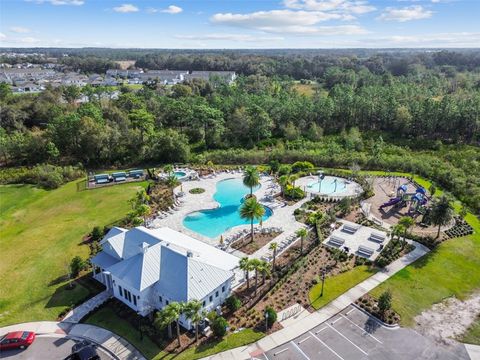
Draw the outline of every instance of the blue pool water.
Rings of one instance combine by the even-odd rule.
[[[182,178],[186,176],[186,173],[182,171],[175,171],[174,174],[177,179],[178,179]]]
[[[240,218],[239,209],[245,195],[250,192],[249,188],[243,185],[242,179],[228,179],[217,182],[216,191],[213,197],[220,205],[217,209],[203,210],[192,213],[186,216],[183,221],[183,225],[187,228],[193,231],[210,238],[218,237],[227,230],[235,226],[251,223],[249,221]],[[273,213],[267,206],[262,220],[268,219]]]
[[[314,192],[318,192],[324,194],[338,194],[343,192],[346,188],[346,184],[344,179],[337,177],[330,176],[326,176],[321,182],[321,183],[317,180],[307,185],[307,189]],[[336,185],[334,184],[336,180]]]

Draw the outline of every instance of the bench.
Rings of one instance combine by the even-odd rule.
[[[346,224],[344,224],[342,228],[342,231],[352,234],[353,234],[360,228],[358,227]]]
[[[385,235],[380,234],[376,233],[371,233],[369,239],[370,240],[378,243],[382,243],[384,242],[386,238]]]
[[[369,258],[372,254],[373,256],[374,250],[368,247],[360,245],[358,248],[357,252],[361,255],[366,257]]]
[[[328,243],[338,247],[341,247],[345,242],[345,240],[341,238],[333,236],[331,236],[328,241]]]

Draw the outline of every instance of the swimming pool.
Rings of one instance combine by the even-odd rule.
[[[343,193],[346,189],[346,183],[344,179],[338,177],[330,176],[326,176],[320,183],[318,178],[314,181],[309,183],[307,186],[307,190],[313,192],[317,192],[323,194],[338,194]]]
[[[177,179],[179,179],[183,178],[187,175],[186,172],[180,171],[175,171],[174,174]]]
[[[240,225],[249,224],[249,221],[240,218],[239,209],[245,195],[249,193],[250,189],[244,185],[242,179],[228,179],[219,181],[216,186],[216,192],[212,198],[220,204],[219,208],[197,211],[186,216],[183,220],[183,225],[187,228],[193,231],[210,238],[214,238],[219,236],[232,227]],[[262,220],[268,219],[272,214],[272,210],[265,206],[265,213]],[[259,187],[257,187],[254,191],[258,190]]]

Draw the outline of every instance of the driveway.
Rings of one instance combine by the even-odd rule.
[[[57,337],[38,335],[33,344],[28,348],[24,350],[12,350],[2,351],[0,355],[0,359],[23,360],[61,360],[66,358],[71,353],[71,349],[75,342],[76,341],[62,337]],[[97,348],[97,350],[101,360],[109,360],[113,358],[102,350]]]
[[[445,348],[410,329],[398,328],[387,328],[382,326],[375,320],[353,306],[349,306],[341,312],[323,323],[293,340],[256,357],[257,359],[276,360],[307,360],[311,359],[334,360],[357,360],[364,359],[387,360],[427,359],[448,360],[470,360],[464,345],[460,344],[454,347]]]

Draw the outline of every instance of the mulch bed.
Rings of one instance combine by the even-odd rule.
[[[241,251],[249,255],[253,254],[255,252],[262,247],[281,234],[281,232],[274,232],[266,234],[254,234],[254,242],[251,242],[251,238],[250,234],[249,234],[238,240],[234,242],[231,246],[233,248]]]

